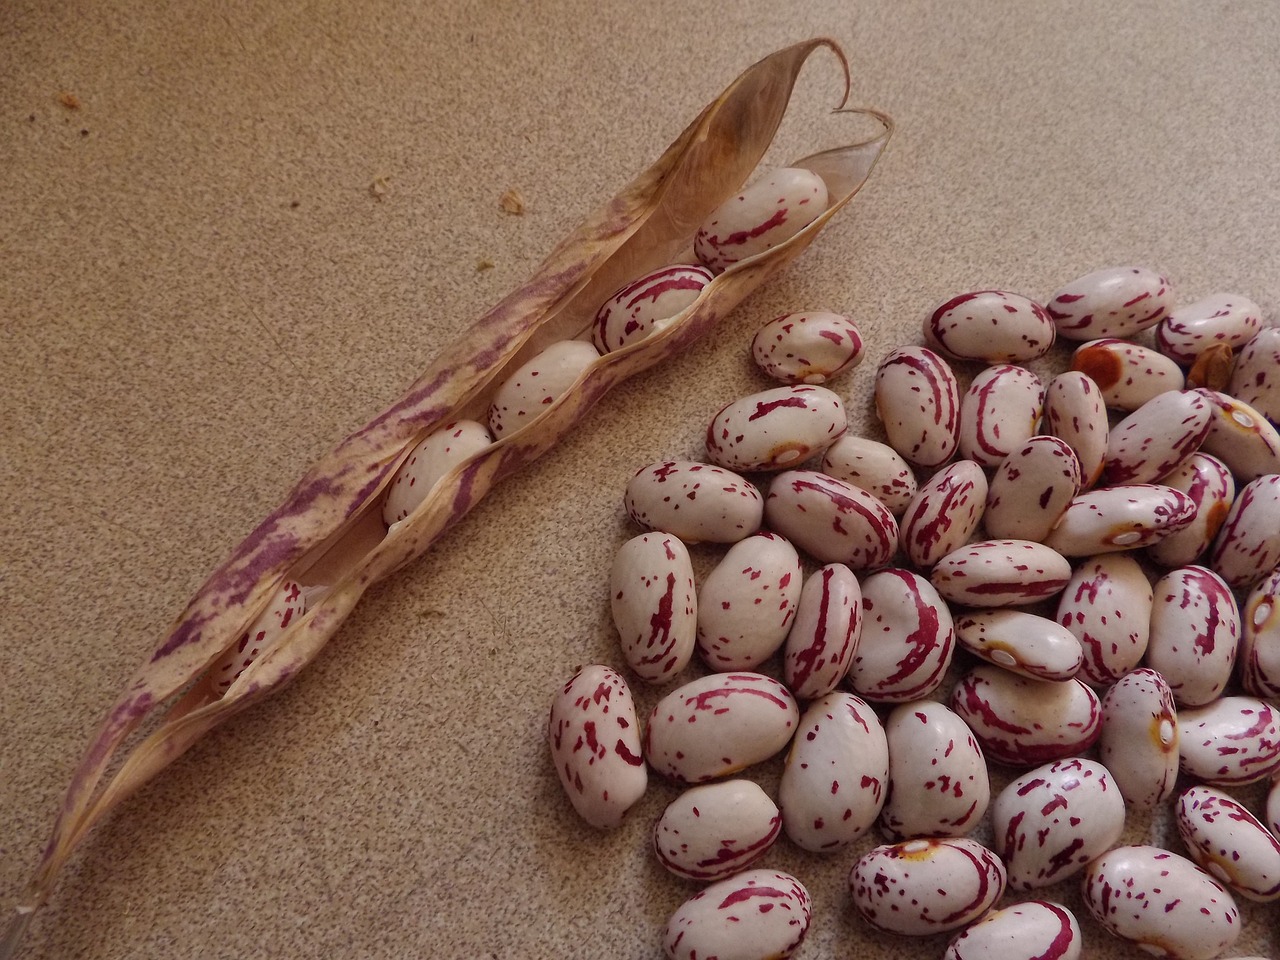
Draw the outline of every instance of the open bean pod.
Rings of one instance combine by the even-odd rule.
[[[889,138],[893,124],[882,113],[842,109],[850,87],[847,61],[834,41],[815,39],[778,51],[747,69],[693,121],[659,159],[557,246],[528,282],[501,301],[437,359],[403,396],[326,454],[207,580],[112,706],[74,775],[49,842],[24,902],[0,944],[0,957],[13,951],[35,908],[42,903],[70,854],[95,823],[222,721],[280,688],[317,655],[369,587],[421,555],[498,482],[550,450],[606,392],[621,382],[690,347],[746,296],[801,253],[865,182]],[[381,502],[396,471],[425,436],[452,419],[480,418],[505,377],[554,341],[590,338],[593,313],[622,284],[688,254],[698,226],[749,178],[778,130],[802,65],[821,47],[834,52],[844,77],[844,95],[831,123],[848,125],[852,115],[877,122],[880,132],[866,141],[822,151],[790,164],[819,174],[828,188],[828,205],[812,223],[777,246],[733,264],[706,285],[695,301],[650,336],[588,363],[571,387],[534,418],[463,460],[440,478],[422,504],[388,530],[382,525]],[[310,606],[223,691],[200,680],[265,608],[284,581],[301,584]],[[186,687],[157,728],[121,758],[126,738]]]

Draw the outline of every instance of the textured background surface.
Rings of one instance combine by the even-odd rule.
[[[741,306],[710,341],[618,390],[556,451],[500,488],[420,564],[372,592],[321,659],[286,691],[210,736],[97,832],[76,857],[30,934],[29,957],[126,957],[658,957],[660,924],[692,889],[667,877],[646,853],[648,825],[675,792],[657,783],[618,833],[594,836],[568,810],[547,759],[541,731],[551,691],[582,661],[617,662],[603,587],[614,549],[631,534],[620,493],[635,467],[663,456],[698,456],[705,420],[726,400],[766,386],[745,358],[751,333],[774,314],[801,308],[842,309],[858,319],[870,347],[865,365],[840,384],[858,428],[872,430],[868,385],[876,362],[897,343],[917,341],[921,311],[956,292],[993,285],[1039,297],[1094,267],[1136,262],[1166,271],[1185,301],[1225,289],[1249,294],[1274,318],[1280,305],[1277,83],[1280,6],[1256,2],[741,2],[711,16],[705,5],[574,0],[422,3],[235,0],[218,4],[10,0],[0,12],[0,541],[0,899],[7,907],[26,880],[88,731],[192,591],[317,456],[393,398],[466,324],[527,276],[560,236],[649,162],[736,73],[772,49],[820,33],[840,40],[854,65],[854,99],[894,114],[899,132],[871,185],[782,279]],[[858,849],[826,861],[780,846],[766,863],[796,871],[814,891],[818,915],[802,957],[934,957],[946,940],[904,941],[872,934],[849,909],[843,881]],[[804,126],[831,105],[836,73],[829,58],[813,58],[776,159],[807,153]],[[1239,951],[1278,955],[1264,910],[1253,906]],[[1084,920],[1090,957],[1139,957]],[[499,213],[498,196],[515,186],[529,202],[522,218]],[[1163,837],[1163,819],[1132,818],[1127,839]],[[1078,904],[1073,883],[1050,894]]]

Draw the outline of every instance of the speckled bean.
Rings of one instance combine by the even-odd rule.
[[[886,356],[878,368],[875,383],[875,406],[878,417],[884,426],[890,446],[908,461],[920,466],[933,467],[947,462],[954,455],[958,442],[960,399],[958,385],[954,373],[943,358],[927,348],[908,346],[896,349]]]
[[[1095,382],[1107,407],[1129,412],[1133,411],[1163,392],[1181,390],[1185,385],[1185,377],[1180,367],[1172,360],[1147,347],[1125,340],[1106,338],[1082,344],[1072,355],[1071,370],[1086,374]]]
[[[1020,294],[996,290],[982,290],[955,296],[936,306],[925,318],[923,324],[924,337],[931,348],[958,358],[993,363],[1020,363],[1043,356],[1053,345],[1056,335],[1055,324],[1041,305]]]
[[[884,566],[898,547],[898,525],[890,511],[871,494],[847,483],[814,471],[789,471],[777,475],[771,483],[765,505],[765,515],[770,526],[820,562],[842,562],[857,572]]]
[[[821,472],[849,483],[876,496],[896,516],[901,515],[917,491],[918,485],[913,471],[903,458],[889,445],[860,436],[852,436],[846,433],[825,451],[821,465]]]
[[[437,481],[456,466],[492,443],[493,439],[485,426],[475,421],[463,419],[451,422],[430,434],[419,443],[398,470],[389,488],[383,507],[383,519],[388,525],[406,519],[427,496]]]
[[[874,702],[900,703],[926,696],[942,684],[954,653],[955,645],[952,617],[946,605],[926,578],[906,570],[888,569],[864,578],[861,583],[863,614],[862,637],[848,675],[848,683],[858,694]]]
[[[1088,375],[1077,371],[1068,371],[1054,378],[1045,391],[1044,426],[1048,433],[1065,441],[1073,450],[1080,465],[1081,489],[1090,489],[1101,477],[1109,435],[1109,422],[1104,399],[1097,385]]]
[[[1081,488],[1081,477],[1078,459],[1066,441],[1052,436],[1033,436],[1013,452],[996,469],[989,486],[982,522],[988,537],[1004,539],[1043,540]]]
[[[631,520],[643,528],[671,533],[686,543],[712,542],[735,543],[759,530],[763,515],[764,499],[753,485],[737,474],[712,465],[690,461],[668,460],[642,467],[627,484],[624,505]]]
[[[782,315],[762,326],[752,341],[752,355],[755,363],[768,377],[787,383],[822,384],[858,366],[863,358],[863,340],[855,322],[847,316],[830,312],[812,311]]]
[[[1207,564],[1233,588],[1250,588],[1280,562],[1280,475],[1270,474],[1259,478],[1245,485],[1238,493],[1207,556]]]
[[[794,876],[773,870],[755,869],[724,879],[705,888],[684,902],[670,917],[664,931],[663,944],[667,960],[704,960],[714,956],[726,960],[784,960],[792,955],[807,934],[812,915],[812,902],[808,891]]]
[[[669,804],[654,825],[651,843],[658,861],[669,871],[679,876],[700,881],[716,881],[744,870],[760,859],[773,845],[781,831],[781,817],[777,807],[760,786],[749,780],[735,779],[690,787]]]
[[[1127,674],[1108,689],[1102,703],[1102,726],[1099,741],[1099,758],[1111,772],[1124,798],[1131,806],[1144,810],[1152,809],[1171,795],[1176,783],[1179,760],[1179,741],[1176,707],[1167,681],[1155,670],[1140,668]]]
[[[537,418],[575,383],[587,368],[601,358],[598,350],[590,343],[580,340],[566,340],[551,344],[516,370],[495,392],[488,412],[488,426],[495,439],[520,429]]]
[[[1228,394],[1253,407],[1274,423],[1280,422],[1280,327],[1271,326],[1262,328],[1239,352],[1227,389]]]
[[[1079,640],[1084,654],[1079,677],[1096,686],[1108,686],[1139,665],[1148,645],[1154,593],[1141,567],[1131,554],[1114,553],[1088,558],[1073,573],[1059,600],[1056,613],[1057,621]]]
[[[1148,401],[1113,427],[1110,431],[1103,478],[1107,484],[1137,484],[1155,482],[1180,466],[1198,450],[1208,431],[1213,416],[1211,406],[1202,391],[1167,391]]]
[[[1204,553],[1219,531],[1235,498],[1236,488],[1231,472],[1220,460],[1201,451],[1194,454],[1182,465],[1161,479],[1161,484],[1184,492],[1196,506],[1196,517],[1186,526],[1168,535],[1147,548],[1148,557],[1162,566],[1175,567],[1193,563]]]
[[[823,387],[802,384],[777,387],[733,401],[719,410],[707,428],[705,442],[708,461],[731,470],[748,472],[786,469],[819,454],[844,434],[847,428],[847,419],[843,403],[837,394]]]
[[[1235,598],[1228,586],[1212,571],[1200,566],[1187,566],[1170,571],[1155,584],[1150,624],[1150,637],[1145,656],[1146,665],[1160,672],[1169,683],[1176,701],[1180,706],[1193,707],[1205,705],[1223,693],[1235,665],[1240,635],[1240,615]]]
[[[1161,352],[1185,366],[1190,366],[1201,352],[1210,346],[1221,344],[1234,349],[1243,346],[1259,331],[1263,324],[1261,308],[1249,298],[1236,294],[1218,293],[1172,310],[1156,327],[1156,341]]]
[[[1220,790],[1204,786],[1193,786],[1180,796],[1174,811],[1177,830],[1192,859],[1201,867],[1237,894],[1257,902],[1280,901],[1280,843],[1257,818],[1235,799]]]
[[[693,243],[697,259],[716,273],[778,245],[798,233],[820,216],[827,206],[828,191],[820,175],[801,168],[780,168],[771,172],[726,201],[711,214],[698,230]]]
[[[1079,495],[1072,500],[1045,541],[1047,545],[1067,557],[1081,557],[1110,552],[1126,551],[1148,546],[1187,526],[1194,520],[1197,507],[1192,499],[1180,491],[1158,484],[1126,484],[1091,491]]]
[[[1149,269],[1140,267],[1114,267],[1091,272],[1065,285],[1049,298],[1045,306],[1061,337],[1074,340],[1085,340],[1101,337],[1126,337],[1158,324],[1172,307],[1172,290],[1168,280]]]
[[[1242,631],[1239,655],[1241,683],[1247,692],[1258,697],[1280,700],[1280,568],[1276,568],[1254,587],[1248,596],[1242,610]]]
[[[703,581],[697,600],[697,649],[701,658],[711,669],[719,671],[738,671],[751,669],[767,660],[783,645],[795,614],[801,591],[803,574],[796,550],[785,538],[763,531],[734,544]]]
[[[900,522],[900,538],[903,549],[911,563],[920,568],[929,568],[944,556],[965,545],[981,522],[988,492],[988,483],[981,466],[973,460],[960,460],[942,468],[920,488],[903,513]]]
[[[1204,451],[1221,459],[1232,471],[1238,481],[1246,483],[1266,474],[1280,473],[1280,432],[1257,410],[1240,400],[1220,392],[1201,390],[1211,404],[1212,416],[1203,444]]]
[[[643,339],[661,329],[695,301],[714,276],[709,269],[698,264],[677,264],[665,266],[627,284],[614,293],[598,310],[593,322],[593,343],[602,354],[616,350]]]
[[[979,658],[1016,674],[1033,679],[1063,681],[1075,676],[1083,661],[1082,647],[1075,635],[1065,627],[1050,619],[1022,611],[1005,609],[976,611],[958,616],[955,620],[957,640],[961,647]]]
[[[973,607],[999,607],[1025,605],[1054,596],[1068,583],[1071,571],[1068,561],[1050,547],[1029,541],[1008,539],[980,541],[961,548],[942,558],[931,572],[930,579],[939,594],[949,601]]]
[[[987,368],[975,377],[961,402],[958,448],[961,455],[986,467],[995,467],[1034,434],[1043,412],[1044,386],[1037,375],[1023,367],[1004,364]]]
[[[1079,960],[1082,954],[1082,937],[1076,918],[1064,905],[1044,900],[1032,900],[1018,903],[993,911],[969,927],[950,944],[943,956],[943,960]]]
[[[669,534],[649,533],[636,536],[622,545],[614,559],[610,579],[611,614],[620,638],[622,651],[632,671],[643,680],[661,684],[671,679],[689,664],[695,645],[697,614],[694,575],[688,550],[679,539]]]
[[[1214,786],[1237,786],[1263,780],[1280,770],[1280,711],[1265,699],[1228,695],[1202,707],[1181,711],[1178,718],[1180,767],[1184,773]]]
[[[795,618],[786,639],[783,666],[785,683],[797,698],[810,701],[833,691],[848,672],[860,642],[862,623],[861,589],[855,575],[844,564],[828,564],[809,576],[803,584]]]

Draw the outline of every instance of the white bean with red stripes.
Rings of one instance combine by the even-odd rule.
[[[1214,411],[1202,390],[1187,390],[1162,393],[1148,401],[1117,424],[1110,431],[1103,478],[1107,485],[1152,483],[1179,467],[1199,449],[1209,429]]]
[[[951,942],[943,956],[943,960],[1079,960],[1082,954],[1082,937],[1076,917],[1065,906],[1051,901],[1033,900],[1016,903],[991,912],[967,929]]]
[[[1105,403],[1098,386],[1088,375],[1077,371],[1067,371],[1053,378],[1046,389],[1043,425],[1045,432],[1066,442],[1075,454],[1080,466],[1081,490],[1092,488],[1101,476],[1109,439],[1109,421]]]
[[[1057,436],[1032,436],[996,468],[989,485],[982,523],[988,537],[1003,539],[1043,540],[1081,489],[1081,474],[1078,458],[1068,443]]]
[[[654,825],[652,839],[655,856],[667,870],[681,877],[706,882],[716,881],[740,872],[758,861],[773,845],[781,831],[781,817],[777,807],[761,787],[748,779],[732,779],[688,788],[669,804]]]
[[[1046,545],[1068,557],[1085,557],[1096,554],[1132,550],[1148,546],[1189,525],[1195,519],[1197,508],[1195,502],[1181,491],[1157,484],[1126,484],[1093,490],[1079,495],[1072,500],[1045,541]]]
[[[734,471],[753,472],[785,469],[820,454],[847,431],[847,418],[840,396],[823,387],[802,384],[778,387],[732,401],[717,412],[708,426],[705,441],[708,461]]]
[[[1072,632],[1053,620],[1020,610],[998,609],[970,611],[954,618],[958,645],[973,655],[1013,673],[1033,679],[1063,681],[1073,678],[1082,666],[1083,654],[1080,642]]]
[[[929,581],[920,575],[904,569],[891,568],[863,578],[861,584],[863,613],[862,636],[848,675],[849,686],[861,696],[876,703],[901,703],[926,696],[941,686],[954,654],[955,640],[951,613]]]
[[[847,316],[826,311],[810,311],[781,315],[762,326],[753,339],[751,347],[753,359],[762,372],[774,379],[787,383],[822,384],[858,366],[863,358],[863,339],[855,322]]]
[[[690,897],[670,916],[664,932],[663,947],[668,960],[703,960],[710,957],[738,960],[785,960],[798,948],[806,935],[812,918],[812,900],[806,888],[792,875],[768,869],[753,869],[716,882]]]
[[[1239,352],[1227,390],[1230,395],[1253,407],[1274,423],[1280,421],[1280,327],[1270,326],[1260,330]]]
[[[889,749],[889,792],[879,818],[882,831],[893,841],[923,837],[964,836],[976,829],[988,807],[991,795],[990,780],[982,749],[964,721],[944,704],[931,700],[920,700],[899,705],[890,713],[884,727]]]
[[[1280,700],[1280,568],[1276,568],[1254,587],[1248,596],[1242,609],[1242,632],[1239,656],[1241,681],[1246,692],[1258,697]]]
[[[494,438],[500,438],[519,429],[536,419],[551,405],[571,388],[587,368],[600,359],[600,354],[593,344],[580,340],[566,340],[553,343],[518,368],[494,393],[488,412],[488,427]]]
[[[1148,646],[1154,593],[1138,561],[1129,553],[1112,553],[1087,558],[1075,571],[1059,599],[1056,614],[1057,621],[1079,640],[1084,655],[1079,678],[1098,687],[1107,686],[1138,666]]]
[[[960,460],[943,467],[920,487],[899,520],[901,545],[911,563],[920,568],[929,568],[944,556],[965,545],[978,527],[982,519],[988,492],[988,482],[981,466],[973,460]]]
[[[1217,391],[1201,390],[1210,403],[1213,415],[1203,443],[1204,451],[1218,457],[1230,468],[1239,482],[1247,483],[1263,475],[1280,473],[1280,433],[1260,412],[1241,400]]]
[[[1100,760],[1111,772],[1126,802],[1140,810],[1150,810],[1172,795],[1179,770],[1179,732],[1176,706],[1168,683],[1157,671],[1143,667],[1128,673],[1108,689],[1102,701],[1102,725],[1098,743]]]
[[[833,691],[848,672],[860,642],[862,626],[861,588],[856,577],[844,564],[827,564],[804,580],[795,618],[785,640],[783,666],[785,683],[797,698],[804,700],[815,699]]]
[[[846,433],[825,451],[821,464],[821,472],[849,483],[874,495],[896,516],[901,515],[917,491],[918,483],[910,466],[890,445]]]
[[[1082,344],[1072,355],[1071,370],[1086,375],[1095,383],[1106,406],[1123,412],[1132,412],[1162,392],[1183,390],[1186,384],[1185,375],[1176,362],[1152,349],[1124,339],[1104,338]]]
[[[1088,861],[1107,851],[1121,836],[1125,822],[1125,802],[1105,766],[1088,758],[1070,757],[1041,766],[1014,779],[997,795],[990,806],[994,848],[1006,865],[1010,889],[1031,890],[1048,886],[1079,873]]]
[[[790,542],[775,533],[761,532],[734,544],[704,580],[697,599],[697,648],[700,658],[712,669],[720,672],[752,669],[767,660],[783,645],[795,614],[801,591],[803,574],[798,554]]]
[[[1086,340],[1102,337],[1126,337],[1156,325],[1164,318],[1172,307],[1172,289],[1167,279],[1152,270],[1141,267],[1114,267],[1091,272],[1068,283],[1053,294],[1046,303],[1047,312],[1054,322],[1061,337],[1074,340]]]
[[[806,169],[786,167],[774,170],[726,201],[706,219],[695,235],[694,251],[699,261],[718,274],[733,265],[778,245],[801,231],[825,211],[828,200],[828,190],[820,175]]]
[[[619,636],[622,652],[632,671],[645,682],[663,683],[672,679],[688,665],[695,647],[697,615],[694,575],[688,550],[679,539],[669,534],[654,532],[640,535],[625,542],[615,556],[610,575],[611,615]]]
[[[1055,324],[1041,305],[1020,294],[996,290],[982,290],[955,296],[937,305],[923,320],[923,334],[928,347],[954,357],[988,363],[1020,363],[1043,356],[1052,346],[1056,338]]]
[[[1178,718],[1180,767],[1183,773],[1214,786],[1239,786],[1263,780],[1280,771],[1280,709],[1265,699],[1242,696],[1226,696],[1204,706],[1180,711]]]
[[[1208,554],[1207,565],[1220,575],[1232,588],[1250,588],[1280,563],[1280,475],[1269,473],[1247,484],[1239,491]]]
[[[770,527],[789,539],[816,560],[825,563],[839,562],[848,565],[855,573],[881,567],[888,563],[898,546],[899,532],[896,520],[886,507],[871,494],[845,482],[814,471],[798,470],[776,474],[770,485],[765,504],[765,516]]]
[[[835,691],[811,703],[802,716],[779,783],[778,795],[785,833],[798,847],[813,852],[832,852],[846,847],[869,830],[880,813],[888,787],[889,755],[885,731],[868,703],[851,694]]]
[[[735,473],[712,465],[693,461],[667,460],[653,463],[639,469],[626,486],[624,508],[633,522],[645,529],[671,533],[686,543],[736,543],[760,529],[765,501],[754,485]]]
[[[1222,344],[1234,349],[1242,347],[1251,340],[1263,325],[1262,311],[1258,304],[1240,294],[1218,293],[1172,310],[1156,327],[1156,341],[1160,351],[1184,366],[1191,366],[1203,350],[1210,346]]]
[[[1071,577],[1070,563],[1051,547],[1030,541],[1009,539],[980,541],[962,547],[943,557],[931,571],[930,580],[941,596],[951,602],[979,608],[1028,605],[1053,596],[1063,589]]]
[[[1180,796],[1174,811],[1178,833],[1193,860],[1234,892],[1250,900],[1261,902],[1280,900],[1280,841],[1240,803],[1225,792],[1206,786],[1193,786]]]
[[[985,467],[996,467],[1035,433],[1043,412],[1045,388],[1038,376],[1024,367],[1006,364],[988,367],[976,376],[962,398],[958,438],[958,448],[961,456],[975,461]]]
[[[1167,678],[1178,706],[1189,707],[1203,706],[1222,694],[1230,680],[1237,657],[1241,629],[1240,616],[1236,600],[1230,589],[1218,575],[1201,566],[1187,566],[1170,571],[1155,584],[1149,638],[1144,663]]]
[[[462,419],[446,424],[423,439],[400,467],[389,487],[383,507],[383,519],[388,525],[406,519],[426,497],[439,479],[463,461],[489,446],[494,441],[488,429],[477,421]]]
[[[710,270],[698,264],[674,264],[662,267],[621,287],[598,310],[593,323],[593,343],[602,354],[616,350],[643,339],[660,330],[695,301],[714,276]]]
[[[1200,450],[1171,473],[1161,478],[1161,484],[1184,492],[1196,506],[1196,517],[1187,525],[1147,547],[1147,556],[1164,567],[1178,567],[1195,562],[1213,541],[1225,520],[1236,493],[1236,484],[1230,470],[1217,458]]]
[[[955,453],[958,442],[960,400],[958,384],[954,373],[944,359],[936,353],[923,347],[906,346],[895,349],[883,359],[877,370],[874,395],[876,412],[885,429],[889,445],[908,461],[919,466],[935,467],[947,462]]]

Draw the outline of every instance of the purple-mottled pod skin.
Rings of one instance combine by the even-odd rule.
[[[727,200],[707,218],[695,235],[694,251],[699,261],[718,274],[733,265],[779,245],[801,231],[825,211],[828,201],[828,191],[821,177],[809,170],[798,168],[778,168]]]
[[[1256,303],[1244,296],[1228,293],[1218,293],[1173,310],[1156,327],[1156,341],[1160,351],[1185,367],[1192,365],[1201,352],[1211,346],[1221,344],[1235,349],[1244,346],[1263,326],[1262,310]]]
[[[1202,393],[1211,405],[1212,417],[1203,444],[1204,451],[1221,459],[1232,471],[1238,481],[1246,483],[1266,474],[1280,473],[1280,432],[1257,410],[1240,400],[1220,392],[1203,389]]]
[[[1237,906],[1227,890],[1190,860],[1149,844],[1117,847],[1088,864],[1081,885],[1083,898],[1091,914],[1109,933],[1135,944],[1153,955],[1178,960],[1210,960],[1234,945],[1242,931]]]
[[[845,433],[848,425],[844,406],[838,395],[824,387],[808,385],[790,385],[763,391],[729,403],[719,410],[707,428],[705,442],[709,462],[732,470],[748,472],[785,469],[820,454]]]
[[[981,844],[966,838],[914,839],[874,848],[859,858],[850,872],[849,885],[854,905],[865,921],[881,930],[904,935],[925,936],[957,929],[981,917],[1002,897],[1006,884],[1005,869],[997,856]]]
[[[705,882],[716,881],[740,872],[759,860],[773,845],[781,830],[781,816],[777,807],[760,786],[749,780],[735,779],[690,787],[669,804],[654,825],[652,839],[655,856],[667,870],[681,877]]]
[[[1231,472],[1222,461],[1201,451],[1194,454],[1182,465],[1161,479],[1161,484],[1185,493],[1196,504],[1196,516],[1188,525],[1147,547],[1147,555],[1155,562],[1166,567],[1177,567],[1193,563],[1202,555],[1217,535],[1235,498],[1236,486]]]
[[[1081,487],[1081,473],[1078,458],[1066,441],[1054,436],[1033,436],[1011,453],[997,468],[990,482],[982,522],[989,538],[1043,541]]]
[[[898,546],[899,534],[897,522],[886,506],[871,494],[845,482],[814,471],[788,471],[774,476],[765,503],[765,515],[770,527],[785,536],[816,560],[823,563],[839,562],[848,565],[854,572],[875,569],[888,563]]]
[[[804,939],[812,917],[812,902],[807,890],[794,876],[773,870],[753,869],[714,883],[685,901],[669,918],[662,940],[667,960],[708,960],[713,957],[729,960],[784,960],[792,955]]]
[[[613,351],[648,337],[696,301],[704,288],[714,277],[710,270],[698,264],[673,264],[656,270],[623,286],[599,308],[593,323],[593,343],[602,354]]]
[[[271,647],[286,630],[305,615],[307,607],[306,597],[301,586],[294,581],[284,580],[272,595],[265,609],[255,620],[221,656],[207,672],[208,683],[217,695],[225,693],[246,668]]]
[[[1098,743],[1100,760],[1111,772],[1126,802],[1137,809],[1150,810],[1173,794],[1178,772],[1179,742],[1176,706],[1168,683],[1156,670],[1140,668],[1127,674],[1108,689],[1102,701],[1102,727]]]
[[[968,835],[978,826],[990,802],[990,781],[982,749],[963,719],[942,703],[923,699],[896,706],[884,724],[889,750],[889,792],[880,816],[881,830],[893,841],[913,838]]]
[[[1078,960],[1082,954],[1082,937],[1076,918],[1064,905],[1044,900],[1032,900],[1017,903],[1002,909],[992,911],[953,940],[943,955],[943,960]]]
[[[1107,407],[1131,413],[1154,397],[1164,392],[1180,390],[1185,387],[1185,376],[1176,362],[1150,348],[1122,339],[1105,338],[1083,344],[1072,355],[1071,369],[1089,376],[1096,384]]]
[[[737,474],[716,466],[692,461],[667,460],[641,467],[628,483],[623,505],[630,518],[642,528],[670,533],[686,543],[712,542],[735,543],[754,533],[761,527],[765,500],[752,484]]]
[[[500,438],[522,428],[536,419],[580,378],[585,370],[601,358],[599,352],[591,343],[579,340],[566,340],[553,343],[516,370],[495,392],[488,412],[488,426],[494,438]]]
[[[996,290],[983,290],[960,294],[939,304],[923,320],[923,334],[930,347],[954,357],[989,363],[1020,363],[1043,356],[1052,346],[1056,338],[1055,324],[1041,305],[1020,294]]]
[[[1260,477],[1245,485],[1237,495],[1208,554],[1207,565],[1220,575],[1233,588],[1249,589],[1280,563],[1280,475],[1271,474]]]
[[[1280,842],[1251,812],[1229,795],[1212,787],[1193,786],[1181,795],[1175,807],[1175,821],[1180,838],[1194,861],[1235,893],[1257,902],[1280,901]]]
[[[883,359],[877,371],[875,386],[875,409],[886,431],[889,445],[908,461],[918,466],[935,467],[947,462],[955,453],[958,443],[960,399],[958,386],[954,373],[942,357],[927,348],[908,346],[895,349]]]
[[[1059,599],[1056,613],[1057,621],[1079,640],[1084,655],[1078,677],[1094,686],[1107,686],[1138,666],[1147,648],[1154,593],[1141,567],[1130,553],[1113,553],[1088,558],[1076,569]]]
[[[1104,481],[1108,484],[1133,484],[1154,482],[1180,466],[1198,450],[1208,431],[1212,416],[1211,404],[1199,390],[1165,392],[1151,399],[1111,429],[1104,468]]]
[[[970,727],[988,759],[1014,767],[1030,767],[1083,753],[1098,739],[1101,723],[1101,705],[1096,694],[1080,681],[1050,682],[1020,677],[994,666],[980,665],[961,678],[952,691],[949,705]]]
[[[640,746],[640,729],[631,692],[622,676],[604,664],[585,666],[564,685],[553,700],[547,730],[553,762],[569,800],[582,818],[600,830],[617,827],[628,809],[642,796],[647,785],[647,772]]]
[[[864,578],[861,583],[863,615],[862,638],[848,674],[848,684],[860,695],[875,703],[900,703],[926,696],[942,684],[954,653],[955,645],[952,617],[945,603],[925,577],[903,569],[888,569]]]
[[[767,660],[783,645],[795,614],[801,591],[803,574],[797,550],[785,539],[775,533],[763,532],[734,544],[702,583],[697,602],[697,649],[702,660],[713,670],[724,672],[752,669]]]
[[[1156,325],[1166,316],[1172,306],[1172,288],[1165,278],[1147,268],[1135,267],[1116,267],[1094,271],[1063,286],[1046,302],[1046,309],[1056,326],[1059,335],[1070,340],[1087,340],[1103,337],[1126,337]]]
[[[997,796],[991,806],[994,848],[1006,865],[1010,889],[1030,890],[1048,886],[1079,873],[1088,861],[1105,852],[1118,840],[1124,830],[1125,810],[1123,798],[1106,767],[1092,760],[1071,757],[1038,767],[1011,781]]]
[[[864,357],[862,336],[855,322],[849,317],[832,312],[812,311],[782,315],[765,324],[756,334],[752,343],[752,355],[756,364],[767,376],[785,383],[822,384],[858,366]]]
[[[1227,393],[1254,408],[1267,417],[1273,424],[1280,423],[1280,327],[1269,326],[1262,329],[1240,349],[1228,386]]]
[[[1280,711],[1268,701],[1258,698],[1228,695],[1202,707],[1180,711],[1178,719],[1180,747],[1180,767],[1183,773],[1215,786],[1238,786],[1263,780],[1280,770]]]
[[[975,461],[985,467],[996,467],[1035,433],[1043,412],[1044,386],[1037,375],[1023,367],[1004,364],[990,367],[977,375],[964,395],[961,404],[958,446],[961,456]]]
[[[695,647],[697,616],[696,596],[693,569],[687,548],[673,535],[655,532],[637,536],[624,543],[615,556],[610,577],[611,612],[624,656],[633,672],[645,682],[667,683],[688,665]]]
[[[1280,700],[1280,568],[1276,568],[1254,587],[1248,596],[1242,609],[1242,633],[1239,657],[1241,682],[1245,690],[1252,695],[1273,700]]]
[[[1097,385],[1086,373],[1069,371],[1055,377],[1046,389],[1044,415],[1044,428],[1050,435],[1060,438],[1070,446],[1079,461],[1082,491],[1089,489],[1100,479],[1109,438],[1109,423],[1105,402]]]
[[[812,700],[834,691],[853,662],[861,638],[862,620],[861,588],[856,577],[844,564],[828,564],[809,576],[803,584],[795,618],[785,641],[783,666],[785,683],[798,699]]]
[[[930,580],[941,596],[951,602],[979,608],[1027,605],[1051,597],[1064,588],[1070,578],[1071,568],[1067,560],[1050,547],[1026,540],[1007,539],[975,542],[956,550],[942,558],[931,571]]]
[[[1191,524],[1196,517],[1196,502],[1180,491],[1159,484],[1124,484],[1090,491],[1079,495],[1072,500],[1045,541],[1046,545],[1068,557],[1086,557],[1091,555],[1132,550],[1148,546]]]
[[[1241,630],[1240,615],[1235,597],[1222,579],[1206,568],[1194,565],[1172,570],[1155,584],[1145,664],[1161,673],[1168,681],[1179,707],[1205,706],[1223,693],[1235,667]]]
[[[956,616],[955,623],[957,641],[961,647],[977,657],[1018,675],[1040,680],[1063,681],[1074,678],[1084,660],[1080,642],[1068,629],[1050,619],[1019,610],[1002,609],[973,611]]]
[[[799,709],[791,693],[780,682],[756,672],[712,674],[682,685],[658,702],[650,713],[643,741],[644,756],[656,772],[677,782],[700,783],[732,774],[779,753],[791,738],[799,719]]]
[[[902,457],[889,445],[846,433],[825,451],[821,465],[821,472],[849,483],[874,495],[896,516],[901,515],[917,492],[918,484],[912,469]]]
[[[965,545],[981,522],[988,492],[988,482],[981,466],[973,460],[959,460],[942,468],[920,488],[905,510],[900,521],[900,539],[903,549],[911,563],[920,568],[928,569],[944,556]]]
[[[802,716],[779,784],[778,796],[786,835],[800,848],[817,853],[834,852],[847,846],[870,830],[880,812],[888,789],[889,754],[885,732],[870,705],[850,693],[833,692],[812,703]]]

